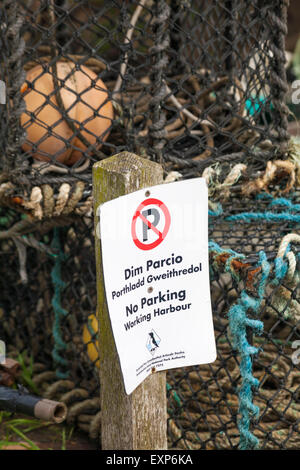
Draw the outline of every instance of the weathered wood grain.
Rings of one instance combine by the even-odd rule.
[[[101,419],[101,448],[108,450],[122,450],[167,449],[167,420],[166,381],[165,372],[156,373],[148,377],[129,397],[125,392],[117,353],[110,323],[105,294],[101,256],[101,240],[96,236],[96,250],[98,314],[100,329],[99,337],[100,351],[100,393],[102,414]],[[95,229],[98,223],[97,210],[100,204],[133,191],[161,183],[163,175],[162,167],[155,163],[128,152],[123,152],[119,154],[97,163],[93,166],[93,189],[94,199]]]

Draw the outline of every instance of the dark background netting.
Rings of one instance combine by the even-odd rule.
[[[67,178],[78,177],[85,179],[89,171],[77,172],[86,156],[93,161],[126,149],[165,162],[167,169],[175,167],[194,175],[209,164],[219,160],[237,161],[251,154],[253,164],[260,166],[272,156],[283,156],[287,148],[287,110],[282,101],[286,91],[284,40],[286,29],[286,2],[281,0],[273,1],[175,1],[124,2],[110,1],[23,1],[13,2],[6,0],[2,11],[0,78],[7,82],[9,101],[1,110],[3,123],[1,130],[3,153],[3,167],[17,183],[35,184],[45,182],[46,176],[41,177],[41,167],[32,168],[32,155],[66,168],[61,162],[66,152],[79,153],[82,158],[72,166],[67,167]],[[90,90],[96,86],[85,67],[95,72],[108,88],[104,104],[97,99],[89,102]],[[106,115],[106,133],[99,135],[92,126],[93,118]],[[27,92],[22,87],[26,77],[24,72],[39,66],[35,79],[28,77]],[[104,110],[108,100],[114,104],[114,119],[107,117]],[[46,73],[51,87],[43,90],[40,79]],[[81,105],[87,113],[86,117],[78,116],[77,105]],[[22,114],[23,131],[19,128],[15,118]],[[139,15],[134,27],[130,26],[139,8]],[[47,169],[47,177],[54,179],[56,174]],[[37,101],[36,106],[27,104],[34,96]],[[70,126],[72,131],[65,133],[60,128]],[[41,132],[33,136],[33,127]],[[63,63],[65,72],[59,71]],[[55,115],[50,121],[49,113]]]
[[[39,219],[35,227],[27,228],[26,239],[0,237],[0,337],[6,340],[11,355],[14,350],[34,357],[35,382],[45,396],[64,399],[69,406],[69,421],[97,438],[99,431],[99,389],[97,364],[95,315],[96,305],[94,250],[91,211],[83,210],[91,194],[91,163],[126,149],[163,163],[166,172],[177,169],[186,177],[200,176],[204,168],[215,163],[247,162],[249,172],[263,169],[268,159],[286,158],[289,138],[287,131],[287,110],[284,104],[286,88],[284,41],[286,30],[286,1],[269,1],[150,1],[146,2],[90,1],[4,1],[0,13],[0,78],[6,82],[8,93],[7,106],[0,106],[1,199],[8,207],[0,209],[1,230],[6,230],[20,220],[20,215],[32,194],[32,189],[41,187],[42,198],[34,214]],[[225,271],[222,263],[212,271],[211,290],[218,358],[214,364],[168,371],[169,447],[195,449],[236,448],[239,441],[237,388],[240,384],[239,357],[233,348],[227,313],[247,284],[247,272],[241,271],[239,281]],[[299,287],[295,287],[285,306],[278,307],[277,289],[268,285],[260,314],[265,324],[263,336],[250,338],[252,343],[262,348],[254,361],[254,374],[262,383],[253,399],[262,411],[253,429],[263,448],[299,448],[299,366],[292,361],[292,343],[299,338],[299,324],[286,315],[292,299],[299,299]],[[249,256],[249,266],[255,266],[258,250],[264,250],[274,261],[281,236],[297,229],[297,225],[286,222],[277,225],[266,221],[246,225],[225,221],[227,215],[247,211],[266,210],[268,204],[262,199],[232,197],[224,206],[224,215],[211,220],[210,237],[224,249],[229,248]],[[87,91],[99,87],[85,67],[102,79],[108,90],[104,102],[113,102],[113,119],[107,118],[106,140],[88,126],[104,112],[104,103],[87,102]],[[49,207],[57,202],[61,186],[67,183],[71,196],[76,193],[78,180],[84,182],[76,207],[82,210],[82,217],[67,212],[69,219],[53,217]],[[65,283],[59,292],[62,311],[53,305],[57,276]],[[28,97],[35,92],[40,100],[40,108],[28,110]],[[38,79],[48,74],[50,92],[40,91]],[[40,65],[38,78],[28,81],[25,89],[26,72]],[[74,155],[81,157],[73,164],[61,161],[63,154]],[[86,119],[79,119],[76,109],[80,103],[87,112]],[[33,142],[30,130],[38,124],[40,137]],[[75,71],[83,74],[86,85],[81,89]],[[141,11],[134,27],[129,26],[139,5]],[[67,68],[65,77],[59,75],[62,62]],[[59,258],[61,265],[60,277],[54,270]],[[55,112],[55,120],[46,122],[50,112]],[[71,99],[66,106],[64,95],[70,93]],[[299,202],[299,195],[293,194],[293,202]],[[69,131],[62,136],[61,125]]]

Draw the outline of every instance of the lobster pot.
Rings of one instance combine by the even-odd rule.
[[[257,445],[264,449],[299,449],[299,435],[298,426],[300,413],[299,392],[300,297],[299,266],[299,192],[288,199],[264,193],[242,201],[239,197],[231,197],[214,211],[210,217],[210,267],[212,306],[218,357],[214,364],[168,370],[167,379],[169,448],[186,449],[236,449],[241,441],[247,449]],[[91,222],[86,217],[78,223],[36,236],[41,248],[27,247],[26,285],[13,240],[1,241],[1,338],[5,339],[11,356],[17,351],[34,358],[34,380],[44,396],[66,400],[69,406],[69,421],[97,438],[101,419],[99,404],[99,361],[97,333],[95,271],[91,233]],[[241,418],[246,414],[248,399],[259,409],[255,420],[249,412],[251,439],[246,440]],[[245,396],[243,391],[249,372],[259,382],[252,388],[252,398]],[[245,365],[247,356],[253,364],[249,371]],[[248,345],[257,348],[248,353]]]
[[[241,202],[235,196],[222,203],[223,213],[210,216],[210,244],[211,290],[214,324],[217,349],[217,360],[212,364],[177,370],[169,370],[168,375],[169,435],[171,446],[187,449],[230,449],[239,447],[243,449],[299,449],[299,351],[300,323],[299,232],[299,192],[289,199],[273,197],[265,193]],[[244,424],[250,419],[250,427]]]
[[[289,160],[289,137],[287,131],[287,109],[284,103],[286,88],[284,39],[286,32],[287,0],[211,0],[179,1],[145,0],[124,2],[93,0],[3,0],[0,11],[0,78],[6,85],[6,104],[0,107],[0,338],[5,340],[10,357],[21,354],[25,364],[32,368],[34,383],[43,396],[64,401],[69,409],[67,421],[99,439],[101,416],[99,397],[99,355],[93,227],[92,188],[92,163],[126,150],[162,163],[168,180],[203,176],[208,183],[210,201],[209,244],[212,305],[218,356],[214,364],[168,370],[168,447],[176,449],[299,448],[299,364],[297,351],[299,336],[299,193],[296,188],[299,175],[296,164]]]
[[[287,150],[287,109],[283,103],[286,89],[284,38],[286,31],[286,1],[196,0],[192,2],[180,1],[144,0],[137,2],[42,0],[22,1],[4,0],[0,18],[1,24],[0,77],[7,85],[7,104],[1,110],[1,169],[24,195],[24,203],[32,186],[45,183],[57,184],[62,181],[90,181],[91,163],[126,149],[162,162],[167,170],[178,169],[188,176],[199,175],[205,167],[215,162],[247,161],[251,167],[263,167],[267,160],[284,156]]]

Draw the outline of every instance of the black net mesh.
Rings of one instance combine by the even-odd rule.
[[[126,149],[162,163],[166,172],[177,169],[186,177],[200,176],[206,167],[246,162],[249,175],[263,169],[268,160],[286,158],[288,149],[287,112],[284,102],[286,88],[284,44],[287,1],[215,1],[129,1],[3,0],[0,16],[0,77],[7,85],[7,104],[0,106],[1,179],[0,240],[0,335],[7,343],[10,354],[17,351],[34,358],[34,380],[43,396],[63,399],[69,406],[68,420],[98,439],[100,426],[95,271],[91,187],[91,163]],[[253,211],[270,212],[268,199],[233,196],[224,205],[223,215],[211,218],[210,236],[225,252],[218,257],[211,252],[211,290],[218,358],[214,364],[168,371],[168,432],[170,448],[198,449],[237,448],[239,439],[238,389],[241,384],[240,357],[234,348],[228,322],[228,311],[245,289],[255,296],[261,273],[257,270],[258,250],[266,252],[273,270],[280,239],[298,228],[299,218],[287,216],[276,223],[264,215],[251,223],[229,222],[228,216]],[[293,346],[299,338],[299,283],[282,280],[276,287],[269,281],[258,316],[265,322],[262,336],[248,334],[250,343],[261,348],[254,360],[254,375],[261,381],[253,400],[260,408],[260,416],[251,429],[259,439],[261,448],[299,448],[299,367]],[[246,256],[245,260],[234,265],[231,272],[227,271],[228,248]],[[290,200],[297,207],[299,194],[294,193]]]
[[[16,183],[38,184],[62,174],[70,181],[75,177],[85,180],[90,172],[87,168],[88,161],[94,161],[126,149],[165,162],[167,169],[176,167],[187,173],[193,169],[193,174],[216,161],[234,161],[251,154],[253,164],[260,166],[274,154],[283,156],[287,148],[287,110],[283,103],[286,88],[284,42],[286,27],[286,1],[268,1],[169,1],[118,2],[114,1],[5,1],[2,10],[0,77],[7,85],[9,100],[2,110],[3,168]],[[18,127],[18,119],[21,115],[22,128]]]
[[[6,340],[11,350],[26,351],[34,356],[36,376],[35,381],[46,396],[60,398],[65,395],[70,408],[70,420],[83,429],[90,431],[90,423],[99,410],[98,355],[94,250],[91,234],[92,219],[86,217],[75,224],[36,236],[44,251],[28,248],[26,268],[28,283],[21,282],[19,261],[13,241],[1,241],[1,337]],[[201,449],[236,448],[239,442],[238,417],[238,390],[241,384],[240,357],[234,347],[228,319],[229,310],[238,300],[244,288],[255,297],[261,274],[257,268],[258,252],[262,250],[266,253],[273,271],[279,243],[284,235],[297,231],[300,226],[289,221],[277,223],[265,221],[256,223],[227,221],[229,216],[248,212],[268,214],[269,200],[249,199],[246,204],[234,198],[223,205],[223,216],[210,218],[210,239],[222,246],[222,253],[217,256],[211,249],[211,293],[218,358],[213,364],[168,371],[168,431],[170,448]],[[249,333],[249,342],[259,348],[259,352],[254,358],[254,376],[259,379],[260,385],[254,396],[254,403],[260,407],[259,419],[250,426],[260,441],[261,448],[282,449],[300,448],[298,427],[300,418],[299,392],[300,388],[298,355],[300,314],[299,280],[288,283],[284,278],[277,286],[273,286],[274,272],[265,290],[261,307],[254,317],[263,320],[265,330],[261,336]],[[57,309],[55,291],[57,287],[54,272],[59,251],[61,255],[61,272],[56,274],[63,282],[59,304],[64,313]],[[236,261],[231,272],[225,271],[229,248],[247,256],[244,260]],[[299,201],[299,194],[292,199],[296,205]],[[298,257],[298,249],[296,244],[293,248]]]
[[[269,203],[262,201],[249,200],[241,202],[234,198],[224,205],[224,215],[211,223],[210,237],[222,246],[224,253],[230,248],[246,255],[245,259],[235,265],[234,271],[241,273],[236,279],[233,273],[226,272],[225,265],[229,255],[221,254],[212,259],[211,292],[218,357],[213,364],[168,372],[170,387],[168,391],[170,441],[174,447],[189,449],[216,449],[237,448],[240,437],[237,422],[240,416],[237,392],[241,385],[240,356],[236,352],[228,320],[228,311],[239,299],[243,290],[257,296],[259,273],[256,266],[259,251],[264,251],[268,258],[274,274],[275,269],[274,262],[281,238],[292,232],[297,233],[300,224],[291,224],[284,216],[279,226],[273,223],[266,223]],[[275,287],[271,277],[265,290],[261,307],[254,315],[249,312],[249,317],[262,319],[264,326],[263,335],[254,335],[249,329],[248,342],[260,349],[253,359],[253,375],[261,382],[252,401],[261,408],[259,416],[252,426],[252,431],[259,440],[261,449],[299,449],[299,359],[299,336],[300,314],[299,305],[300,283],[297,277],[291,285],[284,280]],[[264,215],[259,222],[251,223],[244,216],[244,222],[228,222],[228,216],[247,213],[258,213]],[[299,201],[299,194],[294,196],[294,202]],[[295,247],[295,253],[299,252],[299,248]]]

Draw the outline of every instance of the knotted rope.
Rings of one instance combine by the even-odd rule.
[[[300,243],[300,235],[293,233],[287,235],[283,238],[279,248],[277,257],[275,261],[276,278],[274,284],[277,285],[281,281],[280,285],[275,292],[273,299],[273,306],[279,315],[283,315],[284,319],[291,319],[294,323],[298,323],[300,320],[300,305],[298,301],[291,296],[300,282],[299,270],[297,270],[297,258],[293,251],[290,248],[290,243]],[[287,259],[287,264],[283,261]]]

